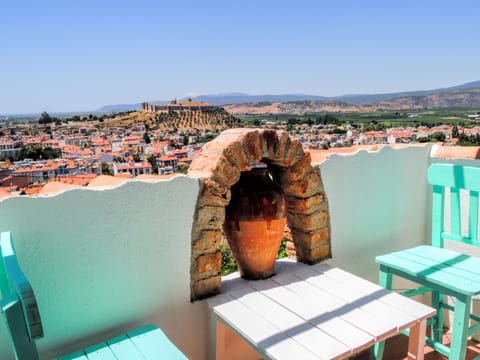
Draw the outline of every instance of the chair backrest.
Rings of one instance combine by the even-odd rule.
[[[433,185],[432,222],[432,246],[444,247],[444,239],[453,240],[472,245],[480,246],[480,242],[478,238],[479,190],[480,192],[480,168],[447,164],[432,164],[428,171],[428,182]],[[450,231],[445,231],[445,215],[450,218]],[[468,205],[461,201],[461,190],[465,190],[465,194],[462,198],[468,197]],[[445,214],[445,205],[447,200],[449,200],[449,213]],[[465,227],[468,224],[462,235],[462,223]],[[462,216],[466,218],[462,222]],[[449,187],[449,192],[445,190]]]
[[[35,343],[35,339],[43,337],[43,329],[36,299],[34,295],[33,290],[18,264],[16,257],[10,232],[2,232],[0,235],[0,271],[1,311],[6,323],[17,359],[38,359],[38,355]]]

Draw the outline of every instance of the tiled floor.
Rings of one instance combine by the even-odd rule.
[[[384,354],[383,359],[388,360],[402,360],[407,359],[408,337],[404,335],[398,335],[387,341]],[[480,355],[480,343],[473,341],[469,341],[467,352],[466,360],[471,360]],[[429,347],[425,347],[425,360],[446,360],[448,358],[434,351]],[[369,353],[368,351],[351,358],[357,360],[368,360]],[[450,339],[450,335],[448,332],[444,337],[444,343],[449,345]]]

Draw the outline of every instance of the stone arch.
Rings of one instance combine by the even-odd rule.
[[[200,189],[192,229],[191,271],[190,284],[192,301],[219,293],[221,289],[221,277],[219,273],[221,265],[221,255],[219,247],[222,236],[222,227],[225,220],[225,208],[230,200],[230,189],[239,179],[242,170],[246,170],[250,162],[263,161],[275,168],[287,198],[287,223],[291,231],[291,239],[286,246],[290,257],[296,256],[297,260],[311,265],[331,256],[330,237],[330,226],[327,199],[318,167],[312,167],[310,153],[304,152],[301,142],[297,139],[291,139],[286,131],[243,128],[224,131],[212,141],[206,144],[192,162],[188,174],[199,179]]]

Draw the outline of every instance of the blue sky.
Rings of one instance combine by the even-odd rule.
[[[87,0],[77,1],[28,0],[24,1],[3,1],[0,5],[0,114],[37,112],[84,111],[94,110],[104,105],[180,98],[190,95],[241,92],[260,94],[300,93],[330,96],[354,93],[377,93],[427,89],[450,86],[480,79],[480,30],[478,18],[480,2],[476,0],[393,0],[389,1],[335,0],[273,0],[133,1]]]

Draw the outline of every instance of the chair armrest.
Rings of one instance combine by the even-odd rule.
[[[0,249],[1,257],[0,276],[0,289],[2,293],[2,312],[9,301],[4,301],[12,298],[12,295],[18,297],[21,304],[24,316],[27,322],[26,327],[27,327],[30,339],[37,339],[43,337],[43,329],[41,321],[40,314],[35,296],[32,287],[23,273],[17,261],[10,232],[2,232],[0,235]]]

